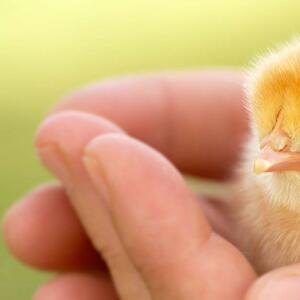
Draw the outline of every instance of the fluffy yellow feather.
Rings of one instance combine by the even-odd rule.
[[[254,121],[260,137],[261,138],[270,133],[276,122],[279,113],[282,114],[281,126],[294,138],[300,139],[300,50],[300,40],[296,40],[291,43],[283,47],[276,52],[272,52],[260,60],[255,67],[250,76],[248,90],[248,95],[249,101],[252,106]]]
[[[251,72],[246,88],[247,92],[247,104],[252,125],[250,137],[246,144],[242,163],[237,175],[237,181],[233,188],[237,199],[232,208],[232,215],[235,220],[237,233],[236,242],[244,252],[259,273],[288,264],[300,262],[300,40],[295,40],[260,59]]]

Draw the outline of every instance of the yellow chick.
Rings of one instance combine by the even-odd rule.
[[[232,207],[232,214],[237,232],[236,242],[255,267],[258,273],[263,273],[269,270],[288,264],[300,262],[300,40],[295,40],[259,60],[250,74],[246,87],[247,95],[247,106],[252,127],[250,136],[245,146],[243,160],[237,175],[237,180],[234,191],[237,200]]]

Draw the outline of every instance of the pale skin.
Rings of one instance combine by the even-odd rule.
[[[44,164],[60,179],[61,185],[45,185],[32,191],[10,209],[4,221],[4,235],[11,252],[22,261],[35,268],[59,272],[55,278],[38,289],[33,300],[91,300],[95,299],[118,300],[116,288],[124,300],[183,300],[204,299],[257,300],[300,299],[300,265],[290,266],[273,271],[259,278],[242,254],[230,243],[231,231],[226,215],[220,205],[192,194],[179,172],[220,180],[228,179],[237,160],[240,148],[248,127],[246,115],[242,103],[242,77],[240,73],[228,71],[204,71],[188,73],[152,75],[107,81],[79,91],[67,97],[56,108],[42,125],[37,136],[37,147]],[[114,287],[108,273],[108,268],[114,279]],[[77,134],[65,134],[69,128]]]

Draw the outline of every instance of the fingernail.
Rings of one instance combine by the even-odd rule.
[[[86,154],[83,158],[83,162],[87,171],[88,174],[96,190],[101,196],[107,205],[109,206],[109,202],[110,198],[109,193],[109,183],[105,174],[105,172],[104,168],[98,160],[94,157],[88,154]]]
[[[69,168],[68,163],[66,156],[64,155],[62,150],[58,146],[54,144],[51,144],[46,146],[38,148],[38,155],[41,160],[53,174],[59,178],[67,188],[68,192],[71,192],[72,188],[72,183],[70,166]]]
[[[268,299],[269,300],[280,300],[284,299],[295,300],[300,300],[300,275],[292,275],[290,276],[274,278],[264,285],[263,284],[262,289],[255,292],[249,299],[262,300]]]

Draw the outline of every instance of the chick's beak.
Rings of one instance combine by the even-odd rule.
[[[286,150],[280,151],[273,150],[268,143],[261,149],[261,151],[254,163],[254,171],[256,174],[260,174],[264,172],[273,172],[294,171],[300,171],[300,153],[292,152]]]

